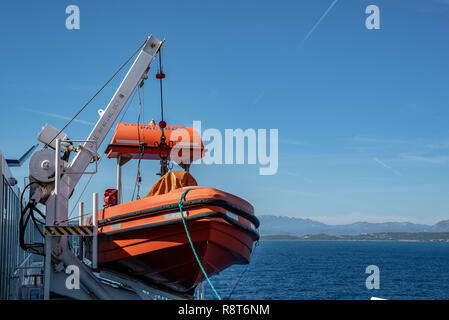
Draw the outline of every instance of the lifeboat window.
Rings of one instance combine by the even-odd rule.
[[[238,221],[238,216],[228,211],[226,211],[226,215],[231,218],[237,221]]]
[[[109,226],[110,228],[110,230],[119,229],[121,227],[120,223],[115,223],[117,224],[113,224]]]
[[[164,215],[164,219],[168,219],[179,218],[180,216],[180,212],[173,212],[175,213],[166,214]],[[183,215],[187,216],[187,211],[183,211]]]

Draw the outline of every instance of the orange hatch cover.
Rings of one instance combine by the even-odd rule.
[[[177,163],[184,162],[188,159],[192,161],[199,159],[204,156],[205,152],[204,146],[198,133],[195,129],[188,127],[172,125],[167,125],[164,129],[166,147],[159,147],[162,135],[162,129],[157,124],[142,124],[119,122],[110,143],[105,150],[108,158],[117,158],[121,155],[126,155],[134,159],[161,160],[161,155]]]

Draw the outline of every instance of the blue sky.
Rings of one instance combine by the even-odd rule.
[[[245,198],[255,206],[256,213],[305,217],[334,224],[358,221],[410,221],[430,224],[449,217],[449,60],[449,0],[339,0],[304,41],[333,0],[308,1],[21,1],[4,4],[0,13],[1,48],[0,53],[1,81],[0,149],[8,158],[18,157],[35,142],[41,127],[47,122],[61,128],[100,87],[149,34],[166,39],[164,54],[165,88],[165,117],[169,124],[192,125],[192,120],[201,120],[204,128],[279,129],[279,170],[275,176],[259,176],[259,165],[234,165],[194,166],[191,171],[201,185],[219,188]],[[85,139],[97,118],[97,110],[105,107],[125,73],[121,74],[65,131],[73,139]],[[90,203],[91,193],[115,186],[115,161],[106,159],[101,162],[99,174],[94,177],[85,194],[86,203]],[[153,75],[145,86],[145,118],[160,120],[158,84]],[[70,31],[65,28],[65,7],[71,4],[79,5],[81,13],[81,29]],[[372,3],[380,7],[381,30],[367,30],[365,8]],[[144,193],[156,182],[157,162],[144,162],[142,166]],[[125,192],[132,193],[136,171],[136,163],[124,166]],[[124,120],[137,122],[137,104],[133,103]],[[26,166],[12,170],[21,182],[28,171]],[[86,181],[86,176],[80,183],[73,197],[75,202]]]

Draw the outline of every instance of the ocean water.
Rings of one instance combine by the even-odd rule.
[[[255,249],[250,267],[235,265],[210,279],[223,299],[227,298],[239,278],[241,279],[232,294],[230,299],[270,299],[319,300],[323,299],[340,300],[367,300],[373,296],[388,299],[449,299],[449,243],[422,242],[358,241],[261,241]],[[376,265],[379,269],[379,289],[367,289],[366,280],[369,275],[365,271],[368,265]],[[204,281],[205,299],[216,299],[206,280]]]

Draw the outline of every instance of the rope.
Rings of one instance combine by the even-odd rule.
[[[120,122],[122,122],[124,117],[126,114],[130,106],[131,105],[137,91],[138,90],[134,89],[133,93],[124,112],[119,121]]]
[[[59,131],[52,140],[45,145],[44,148],[47,148],[49,144],[51,144],[66,127],[84,110],[99,93],[108,85],[110,81],[112,81],[115,77],[129,62],[141,49],[141,48],[145,45],[146,41],[145,42],[140,45],[140,46],[120,67],[109,79],[91,98],[78,112],[64,127],[60,130]]]
[[[140,88],[137,88],[138,95],[139,101],[139,112],[137,122],[137,129],[139,145],[139,153],[140,151],[139,158],[137,168],[137,175],[131,201],[135,200],[134,199],[134,195],[136,191],[136,186],[137,188],[137,192],[136,199],[138,200],[140,199],[141,173],[141,161],[145,152],[144,135],[144,131],[143,129],[142,136],[142,140],[140,134],[141,125],[140,127],[141,120],[140,122],[141,116],[143,119],[143,114],[144,106],[142,102],[142,100],[140,92]],[[143,121],[144,123],[144,118]]]
[[[210,280],[201,263],[200,259],[199,259],[195,249],[188,230],[186,224],[182,209],[183,207],[183,199],[185,199],[185,194],[186,196],[187,192],[195,189],[189,188],[191,189],[186,189],[183,193],[180,199],[178,204],[179,206],[183,224],[186,232],[187,237],[197,262],[206,279],[214,293],[218,299],[218,300],[222,300],[220,296]]]
[[[247,271],[249,268],[250,264],[248,264],[240,275],[240,276],[234,285],[229,294],[227,298],[227,300],[231,300],[230,299],[235,290],[237,286],[240,282],[243,277],[243,276]],[[252,256],[253,256],[256,249],[256,247],[258,247],[259,242],[257,241],[252,252],[250,256],[250,260]]]
[[[160,85],[161,109],[161,120],[164,121],[163,103],[163,89],[162,82],[163,78],[162,77],[158,80],[160,80]],[[159,50],[159,73],[162,74],[163,74],[162,69],[162,50]]]

